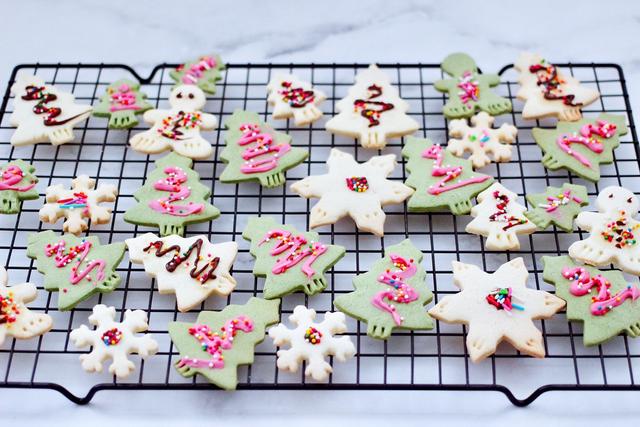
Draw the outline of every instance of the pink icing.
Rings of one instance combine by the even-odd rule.
[[[464,104],[468,104],[471,101],[478,101],[479,93],[479,87],[477,82],[474,78],[474,73],[469,71],[465,71],[458,81],[457,87],[462,90],[458,93],[461,100]]]
[[[259,243],[259,245],[268,242],[273,238],[277,239],[277,244],[271,249],[270,256],[276,256],[288,251],[284,257],[277,259],[272,270],[273,274],[280,274],[284,273],[290,268],[298,264],[299,262],[308,257],[302,267],[302,272],[310,278],[316,274],[311,265],[315,260],[327,251],[327,246],[319,242],[308,242],[304,236],[298,235],[292,237],[292,233],[285,230],[275,229],[267,232],[265,236]]]
[[[244,146],[255,143],[257,144],[246,148],[242,153],[242,157],[245,161],[244,165],[240,168],[241,172],[247,174],[265,172],[273,169],[277,166],[279,157],[290,151],[291,146],[285,143],[274,145],[273,137],[269,134],[261,131],[259,125],[250,123],[240,125],[240,131],[244,133],[237,143],[241,146]],[[268,155],[267,157],[257,160],[252,159],[263,156]]]
[[[15,185],[19,183],[24,179],[24,173],[21,168],[15,165],[9,165],[2,173],[0,183],[0,190],[8,190],[21,192],[25,192],[33,188],[37,183],[32,183],[22,186]]]
[[[539,204],[538,206],[545,209],[546,212],[552,212],[556,211],[559,207],[568,203],[571,201],[581,204],[583,200],[578,197],[571,194],[571,190],[566,190],[565,192],[556,197],[551,196],[547,197],[548,204]]]
[[[201,79],[205,72],[216,66],[216,61],[213,57],[205,56],[200,59],[200,61],[191,65],[189,69],[185,70],[185,73],[182,77],[182,83],[187,84],[197,84],[200,79]]]
[[[111,102],[110,111],[112,112],[128,110],[138,110],[141,108],[136,103],[136,96],[134,91],[126,84],[122,84],[117,90],[111,94]]]
[[[443,148],[439,145],[433,145],[423,151],[422,156],[424,158],[433,159],[434,162],[431,174],[435,177],[444,177],[434,185],[429,187],[428,193],[432,195],[438,195],[445,192],[472,184],[484,182],[491,177],[486,175],[473,177],[445,186],[447,182],[454,180],[462,174],[463,170],[463,166],[447,166],[443,167],[442,163],[444,155]]]
[[[79,255],[78,263],[71,268],[70,279],[70,283],[75,285],[86,277],[89,282],[92,278],[88,275],[93,269],[97,269],[96,279],[100,281],[104,279],[104,271],[106,264],[104,260],[100,259],[90,260],[84,270],[80,270],[80,266],[84,262],[92,247],[91,242],[85,240],[80,244],[69,249],[69,252],[65,253],[65,248],[66,242],[61,239],[57,244],[53,245],[49,244],[45,245],[45,253],[47,257],[55,256],[54,262],[57,268],[61,268],[65,267],[70,263]]]
[[[388,269],[378,277],[378,282],[388,285],[394,288],[393,290],[384,290],[377,293],[373,298],[371,302],[375,307],[391,314],[396,325],[401,325],[404,319],[399,314],[395,306],[385,302],[385,299],[391,301],[402,304],[408,304],[418,299],[419,295],[416,290],[403,281],[414,276],[417,270],[414,260],[407,260],[399,255],[391,254],[390,257],[393,264],[399,270],[392,271]]]
[[[171,166],[164,169],[164,173],[168,175],[166,178],[159,180],[154,183],[154,189],[158,191],[164,191],[169,192],[169,196],[149,202],[149,207],[154,210],[163,214],[168,214],[174,216],[187,216],[200,212],[205,208],[204,204],[200,203],[189,202],[185,205],[173,204],[176,202],[187,199],[191,194],[190,188],[181,184],[187,183],[188,177],[181,168]]]
[[[593,137],[594,134],[607,139],[615,135],[617,127],[615,124],[602,120],[598,120],[596,125],[590,124],[586,124],[580,128],[580,134],[575,133],[571,135],[561,135],[556,141],[561,150],[577,159],[579,162],[588,167],[592,167],[591,163],[586,156],[571,149],[570,144],[580,144],[586,147],[593,152],[598,154],[603,152],[604,147],[602,142]]]

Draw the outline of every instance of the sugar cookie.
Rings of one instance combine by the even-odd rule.
[[[174,70],[169,73],[171,78],[176,82],[176,86],[183,85],[195,85],[205,92],[211,94],[215,94],[216,90],[216,83],[222,79],[221,72],[225,69],[225,65],[222,61],[219,55],[206,55],[197,59],[180,65]]]
[[[535,194],[527,194],[526,198],[530,206],[529,210],[524,215],[535,224],[539,228],[544,230],[552,224],[566,232],[571,232],[573,229],[573,220],[581,212],[581,207],[589,204],[587,191],[586,187],[579,185],[565,183],[561,188],[553,187],[548,187],[545,193]]]
[[[34,200],[39,198],[39,193],[35,187],[38,182],[38,178],[34,175],[35,167],[21,160],[14,160],[0,166],[0,214],[13,214],[18,213],[21,209],[23,200]]]
[[[140,91],[140,84],[131,80],[125,79],[120,79],[107,87],[104,95],[100,97],[99,104],[95,106],[93,114],[98,117],[104,117],[109,119],[108,126],[114,129],[127,129],[136,126],[139,122],[137,116],[154,107],[146,101],[147,95]]]
[[[318,106],[326,99],[326,95],[321,91],[312,87],[310,83],[298,79],[294,76],[290,74],[288,75],[278,75],[272,78],[267,87],[268,94],[268,101],[274,108],[272,115],[274,119],[287,119],[293,117],[296,126],[305,126],[321,118],[323,114]]]

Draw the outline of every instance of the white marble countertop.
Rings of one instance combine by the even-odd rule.
[[[219,2],[139,1],[123,0],[74,2],[70,0],[11,1],[3,1],[0,31],[0,87],[4,89],[13,66],[20,63],[53,62],[126,63],[143,74],[160,62],[178,62],[208,52],[219,52],[227,62],[411,62],[436,63],[453,51],[469,52],[487,72],[513,62],[521,50],[541,52],[553,62],[614,62],[624,67],[636,120],[640,111],[640,2],[584,0],[567,5],[554,0],[529,2],[499,1],[492,2],[398,1],[370,0],[363,2],[340,0],[317,1],[303,8],[300,1],[247,1]],[[69,426],[91,417],[92,426],[115,420],[134,419],[142,425],[163,420],[174,422],[206,419],[224,426],[234,423],[260,425],[282,423],[286,416],[299,422],[313,416],[305,425],[338,423],[364,420],[369,424],[380,425],[395,421],[403,425],[453,422],[468,426],[470,419],[488,423],[498,420],[526,424],[538,416],[568,425],[587,424],[600,414],[612,423],[638,414],[637,393],[553,393],[545,395],[525,411],[513,407],[498,393],[282,392],[193,393],[189,392],[100,392],[89,407],[77,407],[53,391],[0,390],[0,418],[39,420],[53,426],[57,421]]]

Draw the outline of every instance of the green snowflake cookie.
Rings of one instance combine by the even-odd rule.
[[[592,267],[577,264],[567,256],[552,257],[546,256],[541,258],[544,265],[543,280],[556,286],[556,295],[563,299],[567,302],[567,319],[571,321],[579,321],[584,323],[583,339],[585,347],[601,344],[622,333],[634,338],[640,336],[640,290],[637,283],[628,283],[622,273],[616,270],[602,271]]]
[[[455,53],[446,57],[441,65],[441,69],[453,78],[435,81],[434,86],[438,91],[448,93],[450,98],[443,109],[444,115],[449,119],[467,118],[479,111],[484,111],[494,116],[510,112],[513,106],[509,100],[494,93],[490,88],[497,86],[500,82],[500,77],[496,74],[480,74],[474,60],[468,55],[464,53]]]
[[[242,110],[237,110],[224,122],[227,129],[225,140],[226,146],[221,154],[221,160],[228,164],[220,177],[220,182],[233,183],[247,181],[258,180],[262,186],[270,188],[284,184],[286,180],[284,172],[296,166],[306,159],[308,154],[305,150],[290,146],[291,138],[288,134],[277,132],[259,118],[258,114]]]
[[[373,338],[382,339],[387,339],[394,329],[418,330],[433,329],[433,321],[423,307],[432,300],[433,295],[425,283],[426,273],[420,264],[424,255],[407,239],[399,244],[386,248],[384,258],[376,262],[371,270],[354,278],[353,283],[356,290],[348,294],[335,298],[334,305],[343,312],[355,318],[368,324],[367,334]]]
[[[221,76],[221,71],[225,69],[225,65],[222,61],[219,55],[205,55],[196,60],[185,63],[179,66],[174,70],[170,72],[170,77],[176,82],[174,87],[184,84],[191,85],[196,85],[205,92],[213,95],[216,91],[216,83],[223,78]]]
[[[552,187],[548,187],[545,193],[533,194],[528,194],[526,198],[531,208],[524,215],[539,228],[543,230],[547,228],[552,224],[566,232],[572,232],[574,218],[580,213],[581,207],[589,204],[587,190],[584,186],[565,183],[562,188]]]
[[[174,234],[184,236],[184,228],[187,224],[206,222],[216,218],[220,215],[220,210],[206,201],[212,192],[209,188],[199,182],[199,176],[192,168],[192,160],[175,153],[171,153],[155,162],[157,169],[151,172],[145,184],[133,195],[139,203],[126,211],[123,219],[130,223],[154,227],[159,227],[161,236],[166,236]]]
[[[52,230],[29,235],[27,250],[27,256],[36,259],[38,271],[44,275],[44,288],[49,291],[59,291],[58,304],[59,310],[64,311],[71,310],[79,303],[88,299],[96,293],[108,293],[117,288],[121,280],[120,276],[115,272],[124,255],[125,243],[100,244],[98,237],[92,236],[81,238],[71,234],[57,235]]]
[[[597,119],[584,119],[574,122],[558,122],[556,129],[546,129],[536,128],[532,130],[533,137],[544,153],[542,160],[543,165],[548,169],[553,170],[564,168],[585,179],[596,182],[600,179],[600,171],[599,164],[608,164],[613,162],[613,150],[620,145],[620,136],[627,133],[626,120],[624,116],[606,114],[599,114]]]
[[[327,287],[327,282],[324,273],[339,261],[345,255],[345,247],[325,244],[318,241],[319,235],[314,232],[299,233],[294,227],[279,224],[269,217],[253,217],[249,221],[247,226],[242,235],[244,239],[252,241],[250,251],[256,260],[253,270],[253,274],[260,277],[266,277],[263,292],[266,299],[279,298],[283,296],[300,290],[311,296],[323,291]]]
[[[34,174],[36,168],[22,160],[15,160],[0,166],[0,214],[14,214],[20,211],[22,204],[22,200],[33,200],[39,198],[39,193],[35,187],[39,179]]]
[[[493,177],[473,171],[470,160],[456,157],[441,146],[432,144],[430,140],[413,137],[409,137],[402,151],[402,156],[408,159],[406,169],[411,173],[405,183],[416,190],[408,202],[408,211],[413,212],[428,212],[449,209],[453,214],[458,215],[468,214],[471,209],[471,199],[476,195],[491,185],[493,181]]]
[[[139,91],[140,87],[139,83],[126,79],[121,79],[108,86],[104,95],[100,97],[100,103],[94,107],[93,114],[98,117],[105,117],[109,118],[109,128],[118,129],[127,129],[135,126],[139,123],[137,116],[154,107],[146,101],[147,95]]]
[[[279,308],[280,300],[267,300],[253,297],[244,305],[229,305],[220,312],[204,311],[199,313],[196,323],[170,322],[168,328],[171,339],[180,353],[180,358],[175,364],[178,371],[184,377],[192,377],[197,374],[203,375],[210,383],[227,390],[234,390],[237,385],[237,369],[239,365],[251,364],[254,360],[254,347],[264,340],[266,327],[279,322]]]

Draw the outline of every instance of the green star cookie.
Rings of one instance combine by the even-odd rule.
[[[225,69],[225,65],[222,61],[219,55],[205,55],[195,60],[184,63],[179,66],[174,70],[169,73],[171,78],[176,82],[174,87],[184,84],[191,85],[196,85],[205,92],[213,95],[216,91],[216,83],[222,79],[221,72]]]
[[[39,193],[35,187],[39,179],[34,175],[35,167],[21,160],[15,160],[0,166],[0,214],[14,214],[19,212],[21,208],[23,200],[33,200],[39,198]]]
[[[100,97],[100,101],[94,108],[93,112],[94,116],[109,118],[108,128],[119,129],[127,129],[136,126],[139,122],[137,116],[154,107],[146,101],[147,95],[141,92],[139,83],[126,79],[121,79],[108,86],[104,95]]]
[[[524,215],[539,228],[543,230],[553,224],[567,233],[573,231],[573,220],[581,212],[581,207],[589,204],[587,190],[584,186],[565,183],[561,188],[549,186],[545,193],[531,194],[525,196],[531,208]]]

